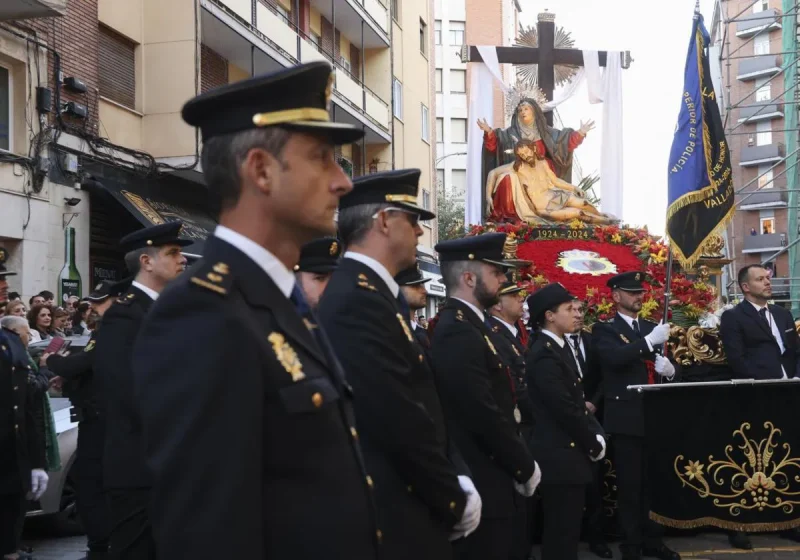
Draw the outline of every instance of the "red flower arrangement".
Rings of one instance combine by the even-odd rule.
[[[522,224],[499,224],[488,229],[484,226],[473,226],[467,235],[476,235],[490,231],[498,231],[513,235],[518,240],[517,257],[534,263],[519,272],[520,282],[530,293],[551,282],[560,282],[573,294],[585,300],[587,324],[609,319],[616,312],[607,282],[614,274],[631,271],[644,272],[645,293],[641,316],[654,321],[660,321],[663,315],[664,289],[668,248],[656,237],[650,235],[646,228],[637,229],[624,226],[588,226],[579,221],[565,226],[543,228]],[[702,314],[713,309],[714,297],[710,287],[704,283],[693,280],[673,270],[669,320],[685,327],[695,323]],[[562,252],[571,250],[592,251],[616,265],[616,272],[598,271],[597,275],[573,273],[558,265]],[[542,235],[544,229],[549,230],[547,236]]]

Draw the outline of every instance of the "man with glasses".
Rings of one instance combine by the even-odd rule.
[[[434,377],[409,327],[409,302],[402,296],[395,275],[415,264],[417,239],[423,234],[418,220],[435,218],[434,214],[417,206],[417,194],[420,170],[408,169],[367,175],[356,179],[353,191],[340,201],[339,230],[346,251],[321,300],[320,319],[353,386],[361,440],[368,469],[373,477],[368,483],[374,487],[383,536],[382,558],[389,560],[439,560],[451,557],[449,539],[473,532],[480,521],[481,502],[470,479],[459,474],[447,454],[446,430],[437,395],[428,392]]]

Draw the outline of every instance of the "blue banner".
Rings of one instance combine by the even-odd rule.
[[[680,112],[669,159],[667,233],[673,254],[685,268],[692,267],[702,253],[703,246],[710,236],[723,231],[734,212],[734,197],[730,157],[710,72],[707,49],[710,39],[701,15],[696,14],[686,62]]]

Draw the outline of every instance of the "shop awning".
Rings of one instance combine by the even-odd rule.
[[[205,239],[212,234],[217,224],[210,214],[208,206],[205,202],[207,195],[203,189],[180,186],[173,181],[158,181],[148,182],[137,177],[130,180],[120,180],[116,178],[98,177],[95,189],[100,187],[112,196],[145,227],[182,220],[183,226],[181,237],[194,241],[192,245],[185,247],[183,252],[188,256],[202,256]]]

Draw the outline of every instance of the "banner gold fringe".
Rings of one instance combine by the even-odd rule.
[[[650,519],[661,525],[668,527],[682,529],[693,529],[710,526],[732,531],[755,532],[771,532],[784,531],[800,527],[800,518],[790,521],[775,523],[737,523],[713,517],[705,517],[689,520],[677,520],[663,516],[651,511],[649,514]]]

